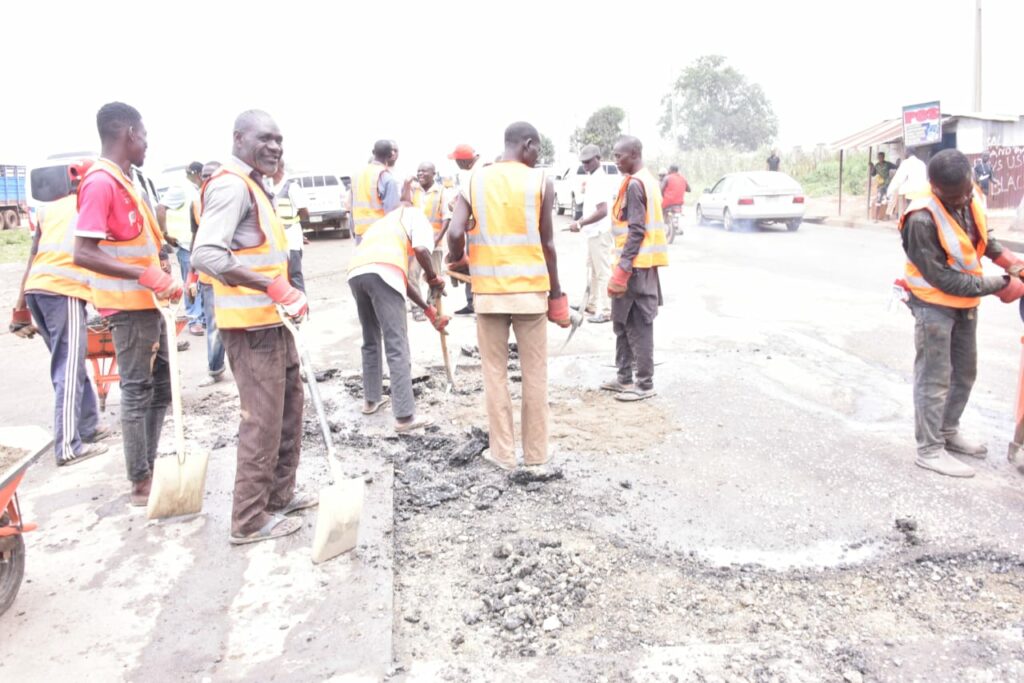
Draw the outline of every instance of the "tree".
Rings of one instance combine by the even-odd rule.
[[[594,144],[599,147],[604,158],[610,158],[614,144],[622,134],[621,125],[625,117],[625,111],[619,107],[611,106],[605,106],[592,114],[582,128],[577,128],[573,134],[571,141],[574,151],[578,153],[581,148],[588,144]]]
[[[662,101],[664,112],[659,121],[663,137],[677,141],[679,149],[688,150],[710,147],[726,147],[751,152],[772,141],[778,131],[778,123],[769,101],[759,85],[747,81],[746,77],[732,67],[726,65],[724,56],[707,55],[698,58],[694,64],[684,69]]]
[[[539,165],[550,165],[554,163],[555,157],[555,148],[553,142],[548,136],[541,134],[540,147],[540,151],[538,161]]]

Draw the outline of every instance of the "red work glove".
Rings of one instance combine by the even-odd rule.
[[[451,318],[450,316],[438,315],[436,308],[434,306],[430,306],[425,309],[425,314],[428,319],[436,330],[440,331],[444,331]]]
[[[156,294],[159,299],[168,299],[173,303],[181,299],[183,291],[182,283],[169,273],[165,272],[160,266],[150,265],[142,274],[138,280],[140,284],[150,289]]]
[[[998,265],[1004,269],[1007,273],[1013,277],[1021,277],[1021,271],[1024,270],[1024,262],[1014,253],[1008,249],[1004,249],[1002,253],[993,261]]]
[[[1024,297],[1024,283],[1017,277],[1011,277],[1007,285],[1003,288],[994,293],[1003,303],[1012,303]]]
[[[304,293],[292,286],[285,275],[280,275],[273,279],[266,292],[274,303],[281,305],[289,317],[297,320],[308,312],[308,302]]]
[[[556,298],[548,298],[548,320],[564,328],[571,326],[571,319],[569,311],[569,303],[567,295],[563,294]]]
[[[427,283],[431,291],[435,297],[440,296],[444,294],[445,284],[444,279],[439,275],[435,275],[432,279],[428,279]]]
[[[26,308],[16,308],[12,310],[11,321],[9,325],[9,331],[19,337],[30,339],[39,331],[33,324],[30,311]]]
[[[608,284],[607,289],[608,296],[614,298],[619,298],[625,294],[631,273],[624,270],[616,264]]]

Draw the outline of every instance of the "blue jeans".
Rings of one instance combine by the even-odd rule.
[[[210,375],[217,375],[225,371],[225,350],[221,336],[216,324],[214,309],[214,297],[212,285],[200,283],[198,287],[203,316],[206,322],[206,338],[208,357],[208,370]]]
[[[80,453],[82,446],[81,436],[91,437],[97,429],[99,420],[96,394],[86,371],[87,336],[85,302],[81,299],[46,293],[28,293],[25,298],[39,331],[51,354],[50,375],[55,394],[54,421],[54,449],[57,462],[71,458]]]
[[[186,288],[184,295],[186,314],[191,325],[197,322],[202,322],[203,312],[199,299],[190,297]],[[176,251],[181,274],[182,282],[186,281],[189,273],[191,269],[190,264],[190,251],[184,248],[179,247]]]

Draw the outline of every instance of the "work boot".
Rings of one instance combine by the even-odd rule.
[[[946,450],[950,452],[977,458],[984,459],[987,455],[987,447],[983,444],[974,442],[957,433],[945,439]]]
[[[973,477],[975,473],[974,469],[967,465],[959,461],[943,449],[932,454],[924,455],[918,455],[915,464],[922,468],[930,470],[950,477],[967,478]]]
[[[130,500],[131,505],[137,507],[143,507],[147,506],[152,482],[152,476],[144,480],[133,482]]]
[[[627,383],[621,383],[618,379],[614,379],[601,384],[600,389],[603,390],[618,393],[632,391],[635,389],[635,385],[631,382]]]

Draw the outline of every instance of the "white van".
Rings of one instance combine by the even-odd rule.
[[[583,205],[582,188],[587,175],[582,163],[575,161],[569,164],[558,165],[548,170],[555,174],[554,181],[554,186],[556,194],[554,205],[558,215],[563,215],[568,209],[572,218],[578,218],[582,215]],[[607,161],[600,162],[608,175],[619,175],[619,171],[615,163]]]
[[[306,215],[302,216],[301,223],[304,231],[313,231],[318,233],[322,230],[333,229],[342,230],[346,236],[351,236],[348,199],[350,179],[331,174],[298,173],[291,176],[288,181],[302,193],[303,199],[299,205],[306,207]]]

